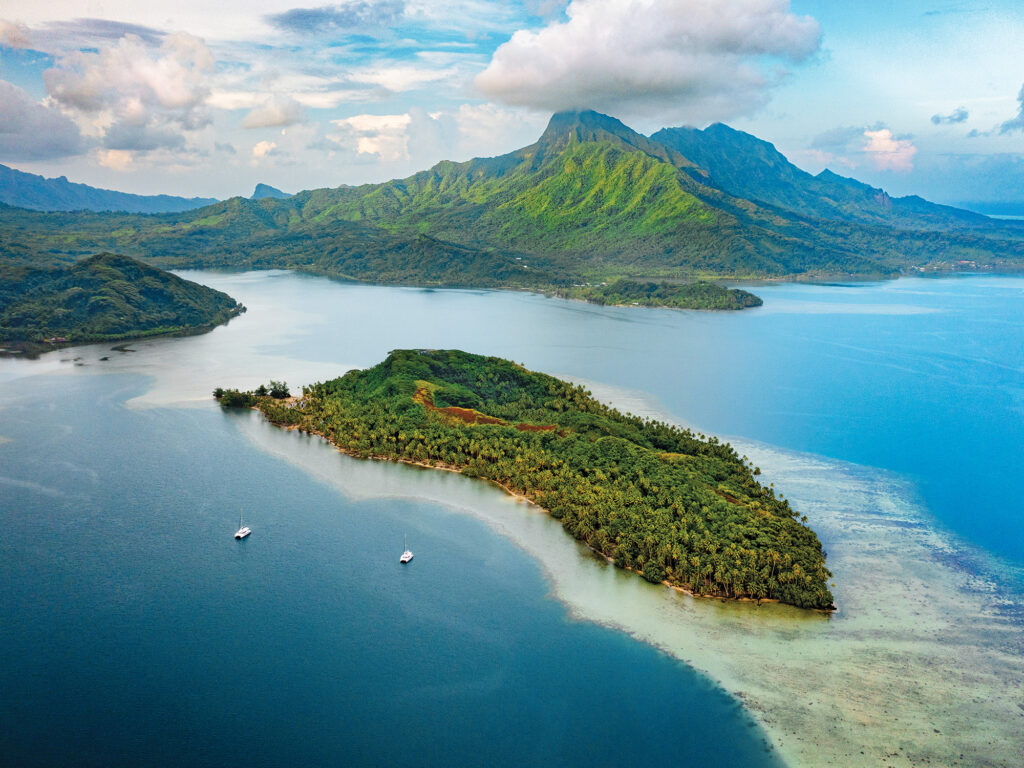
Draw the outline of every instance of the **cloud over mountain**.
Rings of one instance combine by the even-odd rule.
[[[675,115],[693,123],[728,119],[751,111],[765,101],[768,89],[783,76],[777,66],[780,61],[800,62],[818,50],[822,30],[814,19],[791,14],[788,0],[573,0],[566,9],[567,21],[552,23],[538,31],[520,30],[496,50],[487,69],[476,77],[475,86],[488,97],[513,105],[548,110],[590,108],[617,113],[644,110]]]

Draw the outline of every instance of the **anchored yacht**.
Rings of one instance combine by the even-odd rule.
[[[251,534],[251,529],[247,526],[243,525],[242,520],[242,515],[240,511],[239,528],[234,535],[234,539],[243,539]]]

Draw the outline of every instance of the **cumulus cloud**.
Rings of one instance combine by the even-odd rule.
[[[407,130],[412,120],[411,115],[407,113],[395,115],[380,115],[364,114],[332,121],[339,129],[338,136],[332,137],[337,142],[343,145],[350,143],[345,141],[346,136],[353,142],[359,154],[377,155],[382,161],[392,161],[409,158]]]
[[[58,111],[36,101],[24,90],[6,81],[0,80],[0,139],[0,158],[15,161],[43,160],[70,156],[82,153],[86,147],[77,125]]]
[[[877,130],[865,130],[863,134],[867,140],[861,149],[869,157],[876,169],[906,172],[913,169],[913,158],[918,150],[909,138],[901,138],[894,136],[891,130],[884,128]]]
[[[287,127],[304,121],[305,117],[302,107],[295,100],[285,97],[271,97],[266,103],[252,110],[243,118],[242,126],[246,128]]]
[[[98,157],[99,164],[103,166],[119,172],[125,172],[133,169],[133,154],[129,151],[117,149],[110,149],[108,150],[99,150]]]
[[[817,135],[810,143],[809,149],[799,154],[814,166],[842,166],[852,169],[867,160],[876,169],[903,172],[912,170],[914,157],[917,151],[911,136],[898,136],[883,123],[879,122],[869,126],[840,126]]]
[[[694,123],[728,119],[751,111],[765,101],[768,89],[782,78],[779,68],[767,69],[766,60],[800,62],[818,50],[822,30],[813,18],[791,14],[788,0],[573,0],[566,9],[567,21],[551,23],[539,31],[520,30],[498,48],[487,68],[475,78],[475,85],[483,93],[506,104],[551,110],[593,107],[612,113],[640,109],[678,116]]]
[[[951,124],[959,124],[964,122],[968,119],[969,115],[968,111],[963,107],[959,107],[951,113],[947,115],[936,114],[931,117],[931,122],[936,125]]]
[[[1005,134],[1014,131],[1024,131],[1024,86],[1023,84],[1017,98],[1020,105],[1018,110],[1018,114],[1013,118],[1003,123],[1000,128],[1000,133]]]
[[[333,32],[338,30],[385,26],[392,24],[402,17],[404,10],[404,0],[378,0],[374,3],[363,0],[348,0],[346,2],[312,8],[294,8],[284,12],[265,16],[265,20],[272,26],[282,30],[300,34],[312,34]]]
[[[198,130],[211,122],[206,102],[209,91],[207,80],[214,67],[214,58],[203,42],[197,38],[182,34],[168,35],[155,47],[136,35],[128,34],[117,40],[116,44],[97,50],[75,51],[59,58],[54,68],[44,71],[43,78],[51,99],[79,122],[83,130],[93,133],[112,149],[153,149],[158,146],[173,148],[182,145],[181,132]]]
[[[254,158],[263,158],[273,153],[277,146],[276,142],[264,140],[259,142],[252,147],[252,154]]]

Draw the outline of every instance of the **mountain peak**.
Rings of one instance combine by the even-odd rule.
[[[599,140],[612,136],[632,143],[641,136],[617,119],[592,110],[559,111],[552,116],[540,140],[543,143],[563,143],[572,134],[578,141]]]
[[[254,190],[253,194],[250,199],[257,200],[266,198],[285,199],[293,195],[284,192],[272,186],[262,183],[257,183]]]

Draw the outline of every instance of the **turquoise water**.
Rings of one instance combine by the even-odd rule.
[[[552,599],[537,565],[480,521],[425,502],[352,500],[247,442],[235,423],[254,414],[223,415],[216,409],[127,409],[124,400],[146,389],[143,376],[117,374],[105,376],[42,375],[4,385],[0,485],[0,648],[0,763],[21,766],[537,765],[586,765],[618,763],[774,765],[761,734],[735,702],[675,659],[609,629],[568,619],[564,606]],[[232,540],[239,507],[256,531],[245,541]],[[397,564],[405,533],[418,556],[409,567]]]
[[[377,764],[411,758],[416,765],[659,762],[749,766],[772,764],[761,734],[732,700],[678,662],[620,633],[569,618],[537,564],[480,520],[425,501],[351,497],[303,470],[301,460],[283,461],[250,439],[241,416],[220,413],[208,396],[216,385],[249,387],[275,377],[297,385],[373,364],[398,347],[454,347],[512,358],[534,369],[643,393],[669,415],[705,430],[887,470],[907,480],[938,525],[1011,562],[1024,562],[1016,481],[1024,467],[1024,280],[1012,278],[916,279],[860,286],[760,286],[766,307],[735,314],[599,307],[524,294],[352,286],[286,273],[191,274],[245,302],[250,312],[205,336],[138,342],[123,353],[99,346],[60,351],[36,361],[0,361],[0,644],[0,755],[24,765],[255,764]],[[230,539],[241,506],[256,533],[241,544]],[[394,474],[395,495],[416,497],[415,476]],[[409,570],[396,564],[405,532],[418,556]],[[294,451],[293,436],[282,436],[274,450]]]
[[[1024,472],[1024,296],[1024,279],[1017,277],[920,278],[865,285],[765,285],[755,289],[767,302],[763,308],[729,314],[600,307],[524,294],[357,287],[286,275],[273,278],[276,305],[304,311],[286,339],[264,341],[262,352],[323,362],[324,376],[336,374],[332,361],[362,368],[377,363],[390,349],[404,347],[453,347],[515,359],[532,368],[644,392],[658,399],[666,412],[709,433],[740,436],[790,449],[894,471],[915,482],[931,514],[966,540],[1018,563],[1024,562],[1024,537],[1018,533],[1024,506],[1016,487]],[[245,299],[246,280],[221,276],[214,284]]]

